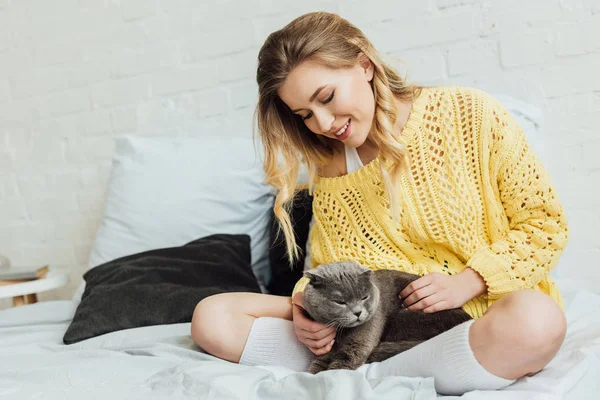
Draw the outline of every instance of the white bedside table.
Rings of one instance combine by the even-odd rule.
[[[47,273],[45,278],[23,281],[0,281],[0,299],[5,298],[13,298],[13,306],[17,307],[26,304],[32,304],[37,302],[37,293],[55,289],[66,285],[69,281],[69,276],[65,273],[61,273],[50,269]]]

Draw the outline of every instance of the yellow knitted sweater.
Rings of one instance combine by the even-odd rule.
[[[462,308],[474,318],[480,317],[494,301],[515,290],[530,288],[549,294],[562,307],[561,295],[548,273],[555,266],[568,241],[568,231],[566,218],[548,174],[528,144],[523,131],[504,106],[487,93],[477,89],[453,86],[426,88],[414,101],[412,111],[399,140],[407,146],[410,163],[409,169],[403,174],[399,188],[401,207],[399,222],[393,221],[381,175],[379,157],[356,171],[340,177],[320,178],[315,182],[313,206],[315,221],[309,238],[313,266],[335,261],[354,260],[372,269],[395,269],[422,275],[435,272],[453,275],[469,267],[480,273],[487,285],[487,293],[468,301]],[[294,293],[303,290],[309,280],[302,278],[296,285]]]

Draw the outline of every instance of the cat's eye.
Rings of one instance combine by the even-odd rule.
[[[333,300],[334,302],[340,305],[345,305],[346,303],[344,301],[340,300]]]
[[[370,296],[368,295],[366,296],[362,299],[362,301],[366,301]]]

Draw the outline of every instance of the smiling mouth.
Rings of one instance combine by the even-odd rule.
[[[336,132],[333,134],[337,137],[338,137],[344,134],[346,131],[350,123],[350,118],[347,123],[343,126]]]

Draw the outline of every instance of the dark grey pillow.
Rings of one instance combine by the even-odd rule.
[[[157,249],[119,258],[91,269],[84,276],[86,287],[73,319],[63,338],[64,344],[71,344],[110,332],[144,326],[190,322],[196,303],[208,296],[225,292],[260,292],[260,288],[251,268],[250,236],[218,234],[198,239],[180,247]]]

